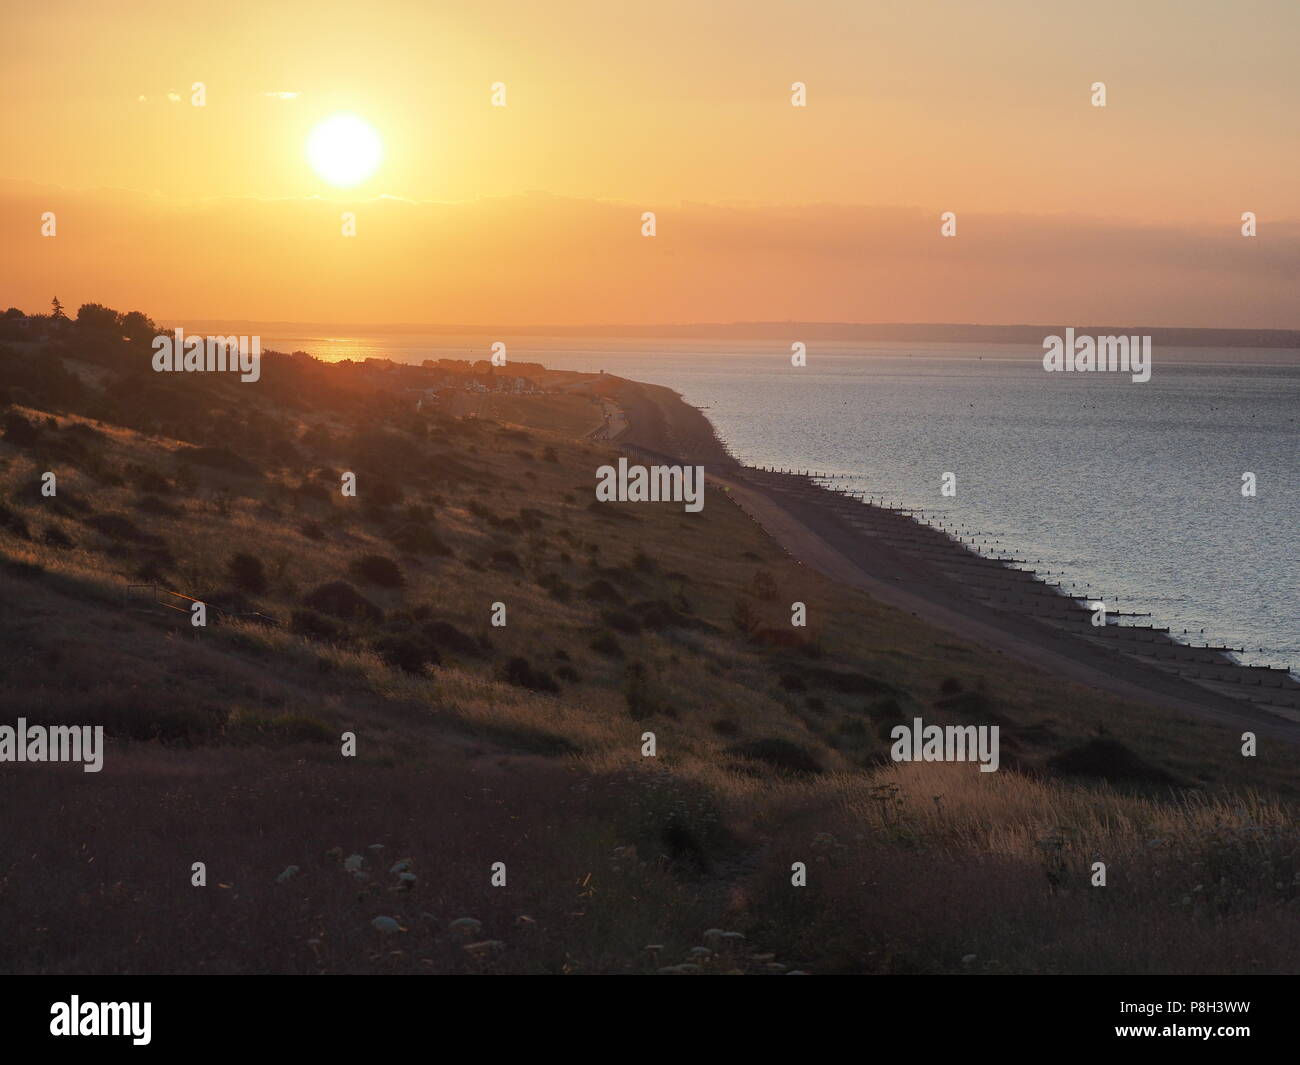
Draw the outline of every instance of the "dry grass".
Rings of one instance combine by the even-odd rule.
[[[591,507],[595,468],[612,455],[576,439],[592,425],[588,397],[495,397],[474,420],[349,411],[339,399],[306,409],[241,391],[238,411],[214,391],[210,419],[257,417],[296,441],[301,455],[251,453],[259,479],[181,461],[192,444],[35,403],[17,409],[48,427],[32,448],[0,444],[0,502],[27,525],[27,536],[0,520],[0,706],[3,716],[107,725],[112,744],[101,776],[33,768],[0,776],[17,841],[0,876],[0,901],[16,925],[0,968],[29,971],[632,971],[697,963],[703,971],[948,971],[1282,971],[1294,966],[1296,885],[1293,766],[1275,743],[1244,760],[1232,731],[989,662],[979,650],[823,579],[786,558],[725,495],[710,490],[701,515],[670,504]],[[974,712],[1002,726],[1005,770],[885,765],[884,731],[898,714],[962,723]],[[260,559],[268,586],[246,604],[283,622],[224,621],[196,631],[181,614],[128,608],[127,587],[146,579],[221,606],[236,602],[228,560],[242,551]],[[1104,733],[1192,786],[1122,790],[1049,775],[1049,758]],[[385,613],[384,622],[337,621],[335,638],[311,639],[288,623],[310,590],[343,579]],[[364,854],[370,842],[416,862],[420,888],[399,896],[385,874],[356,882],[325,856],[335,846]],[[788,631],[790,602],[807,602],[812,622],[800,649],[746,639],[734,621],[743,612],[759,630]],[[394,666],[391,645],[441,623],[461,634],[427,660]],[[754,744],[803,754],[824,772],[801,777],[731,752]],[[399,438],[399,470],[345,443],[374,421]],[[446,922],[473,915],[506,950],[472,957]],[[393,558],[403,584],[386,588],[348,575],[365,555]],[[557,694],[520,687],[503,669],[515,657],[559,683]],[[401,549],[393,535],[405,523],[433,532],[448,551]],[[386,939],[368,925],[380,912],[399,917],[406,931]],[[89,425],[101,436],[80,451],[68,443],[71,424]],[[508,861],[511,889],[488,888],[488,866]],[[209,861],[210,887],[188,887],[190,861]],[[375,485],[393,480],[403,501],[374,507]],[[45,469],[59,473],[56,501],[33,491]],[[945,681],[971,695],[967,704],[937,705]],[[359,497],[342,497],[336,475],[356,467]],[[790,887],[791,862],[809,863],[809,887]],[[1107,862],[1108,887],[1088,886],[1091,862]],[[357,758],[338,757],[344,731],[358,735]],[[701,939],[709,927],[745,932],[741,940]],[[657,759],[640,756],[645,731],[657,737]],[[171,928],[203,929],[180,950]],[[274,876],[293,863],[302,876],[277,885]],[[507,626],[492,626],[494,603],[506,604]],[[621,657],[591,647],[613,636]]]

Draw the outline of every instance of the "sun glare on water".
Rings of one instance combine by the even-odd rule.
[[[383,147],[379,134],[367,121],[353,114],[341,113],[325,118],[313,128],[307,140],[306,153],[311,166],[322,179],[334,186],[347,187],[359,184],[373,173],[382,159]]]

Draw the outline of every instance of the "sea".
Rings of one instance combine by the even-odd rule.
[[[263,350],[305,350],[327,360],[374,357],[416,363],[428,358],[489,358],[491,341],[505,341],[509,358],[561,369],[609,373],[670,387],[704,411],[734,455],[745,463],[833,474],[835,484],[893,506],[925,511],[926,520],[953,529],[987,555],[1021,559],[1072,594],[1142,618],[1189,642],[1234,648],[1246,664],[1300,668],[1300,351],[1275,349],[1154,347],[1151,380],[1140,384],[1121,372],[1045,372],[1041,345],[892,342],[809,342],[805,366],[793,366],[789,342],[395,334],[377,337],[263,337]],[[1254,495],[1242,494],[1247,474],[1253,474]],[[956,495],[941,494],[947,473]]]

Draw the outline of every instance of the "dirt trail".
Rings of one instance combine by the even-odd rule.
[[[1034,623],[1029,619],[1010,622],[979,604],[944,599],[942,595],[914,590],[894,565],[873,566],[868,557],[850,558],[823,537],[813,521],[808,521],[764,492],[732,477],[712,476],[709,480],[726,488],[731,498],[793,557],[828,577],[869,594],[879,602],[911,614],[957,636],[1019,660],[1045,672],[1137,702],[1157,703],[1223,723],[1300,743],[1300,726],[1244,702],[1219,696],[1192,683]]]

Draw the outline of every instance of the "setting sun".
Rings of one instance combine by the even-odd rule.
[[[353,114],[344,113],[331,116],[317,124],[308,138],[306,152],[312,167],[321,178],[333,185],[341,187],[353,186],[368,178],[377,168],[383,153],[382,141],[376,130],[365,120]]]

